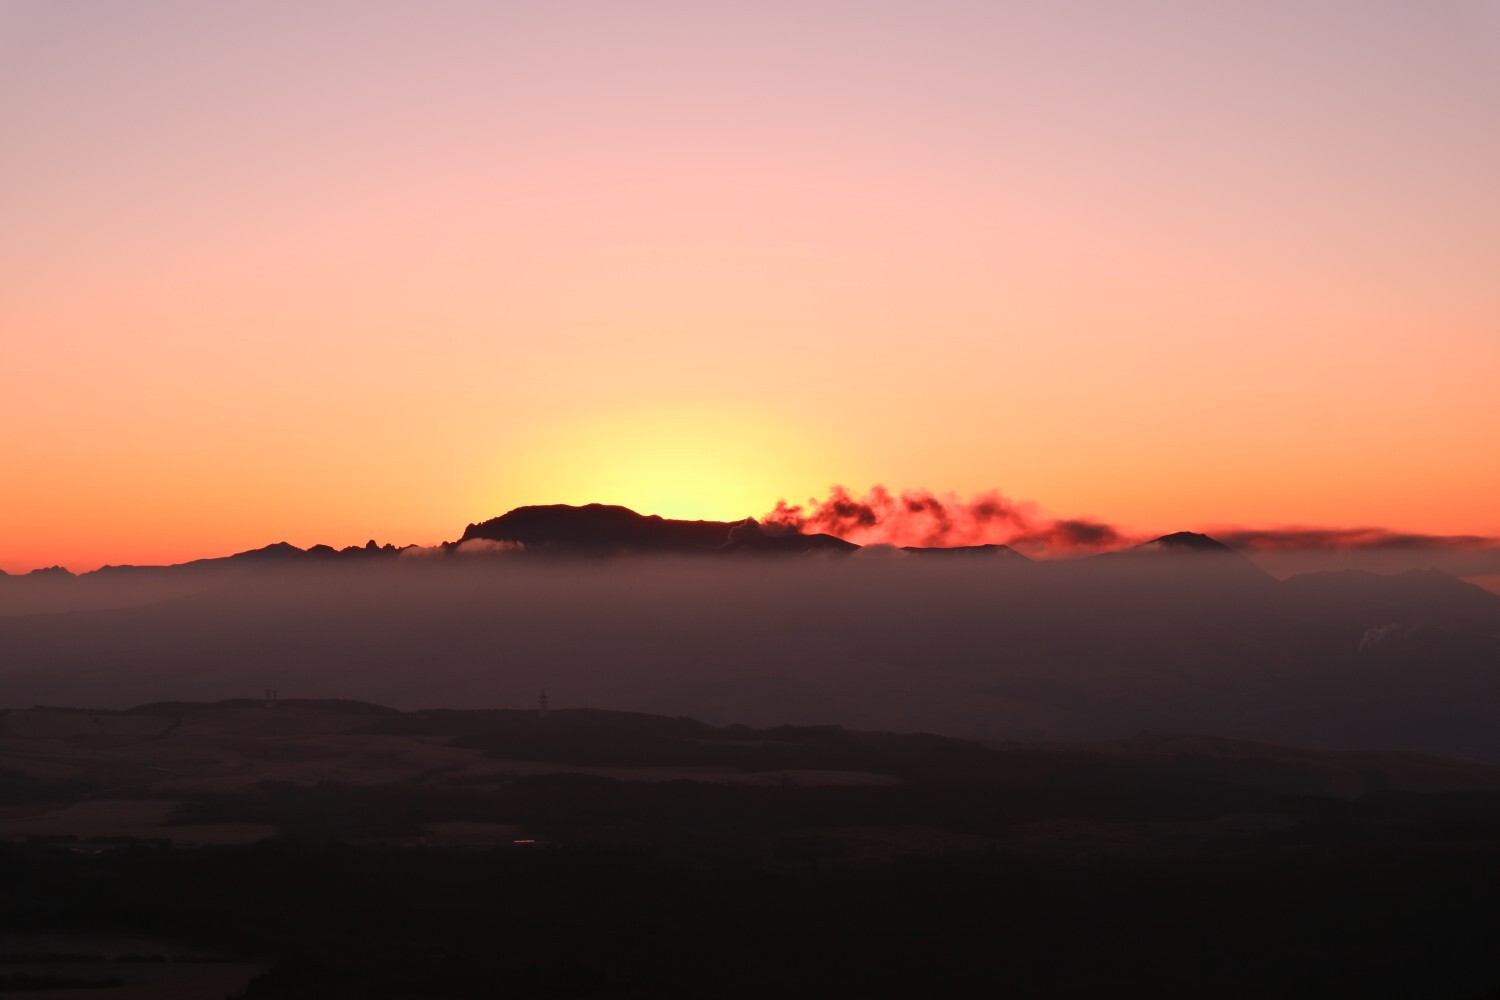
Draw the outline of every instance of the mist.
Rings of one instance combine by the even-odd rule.
[[[398,708],[535,706],[544,688],[554,707],[590,707],[689,716],[717,724],[832,723],[859,729],[930,732],[990,740],[1098,740],[1167,730],[1320,747],[1416,749],[1500,761],[1500,737],[1489,723],[1500,709],[1500,598],[1440,574],[1323,574],[1281,582],[1229,550],[1139,553],[1037,563],[991,556],[939,559],[874,547],[852,555],[552,558],[527,553],[271,565],[198,573],[194,592],[160,597],[157,577],[80,578],[92,608],[0,617],[0,708],[44,704],[121,708],[147,702],[255,697],[273,687],[284,697],[360,699]]]

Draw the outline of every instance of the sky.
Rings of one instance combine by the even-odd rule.
[[[1005,495],[1056,518],[1096,519],[1141,535],[1208,526],[1378,527],[1398,532],[1500,536],[1500,0],[1017,2],[573,2],[138,2],[0,0],[0,569],[182,561],[269,544],[435,543],[519,504],[609,502],[674,517],[743,518],[845,487]]]

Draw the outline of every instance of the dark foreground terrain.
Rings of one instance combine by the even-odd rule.
[[[0,995],[314,998],[848,996],[1482,997],[1500,982],[1500,768],[1404,753],[1335,753],[1157,733],[1112,743],[988,745],[933,736],[862,733],[832,727],[713,727],[689,719],[584,710],[399,712],[354,702],[153,704],[118,713],[35,708],[0,714]]]

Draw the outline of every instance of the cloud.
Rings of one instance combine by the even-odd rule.
[[[1380,573],[1395,573],[1421,569],[1438,569],[1458,577],[1473,578],[1500,574],[1500,539],[1482,535],[1403,532],[1380,527],[1283,526],[1268,528],[1222,527],[1205,529],[1215,538],[1251,556],[1260,566],[1277,575],[1336,569],[1358,569]]]
[[[511,553],[524,550],[524,546],[521,542],[483,539],[471,539],[454,546],[448,543],[430,546],[411,545],[400,550],[400,557],[408,559],[418,559],[439,558],[451,555],[467,556]]]
[[[456,555],[489,555],[519,552],[525,549],[524,544],[517,541],[476,538],[462,542],[453,550]]]
[[[896,493],[878,484],[860,497],[844,486],[834,485],[825,499],[811,498],[800,505],[781,500],[762,520],[767,530],[830,534],[861,545],[944,547],[1003,543],[1034,557],[1063,557],[1122,548],[1144,540],[1111,524],[1091,518],[1055,518],[1044,515],[1034,502],[1013,500],[994,490],[966,498],[917,489]],[[1202,530],[1216,539],[1253,557],[1264,569],[1281,576],[1310,571],[1353,568],[1385,573],[1439,568],[1456,576],[1473,578],[1500,573],[1500,538],[1478,535],[1405,532],[1379,527],[1276,526],[1264,527],[1212,526]]]
[[[1209,533],[1229,546],[1250,551],[1283,550],[1416,549],[1473,550],[1500,547],[1500,539],[1476,535],[1444,535],[1398,532],[1376,527],[1335,528],[1291,526],[1271,528],[1228,528],[1210,529]]]
[[[1419,630],[1417,626],[1403,623],[1391,623],[1370,628],[1364,632],[1357,648],[1361,653],[1370,651],[1392,640],[1397,640],[1413,634]]]
[[[403,559],[422,559],[440,557],[447,553],[442,545],[426,546],[413,544],[402,548],[399,553],[399,557]]]
[[[895,494],[878,484],[859,498],[844,486],[834,485],[825,500],[811,498],[804,504],[792,505],[782,500],[762,519],[767,526],[806,533],[826,533],[863,545],[946,547],[988,544],[1008,544],[1035,554],[1061,554],[1115,547],[1130,540],[1113,526],[1089,519],[1053,519],[1042,516],[1034,503],[1012,500],[993,490],[964,499],[953,493],[938,495],[926,490],[910,490]]]
[[[1031,547],[1050,551],[1099,550],[1119,547],[1132,540],[1110,525],[1087,519],[1063,519],[1050,522],[1028,535],[1012,539],[1011,544],[1021,548]]]

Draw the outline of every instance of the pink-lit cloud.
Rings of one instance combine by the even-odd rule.
[[[1002,543],[1033,554],[1061,555],[1119,547],[1130,539],[1111,525],[1089,519],[1055,519],[1042,515],[1034,502],[1014,501],[993,490],[964,499],[953,493],[940,495],[924,490],[906,490],[896,495],[880,484],[858,497],[844,486],[834,485],[826,499],[811,498],[804,504],[790,504],[782,499],[762,520],[767,524],[809,533],[826,533],[860,544],[932,547],[950,547]]]
[[[1249,528],[1239,527],[1211,529],[1209,533],[1226,544],[1236,548],[1252,551],[1287,550],[1432,549],[1455,550],[1476,550],[1500,546],[1500,539],[1477,535],[1453,535],[1400,532],[1378,527],[1353,527],[1345,528],[1291,526],[1270,528]]]

